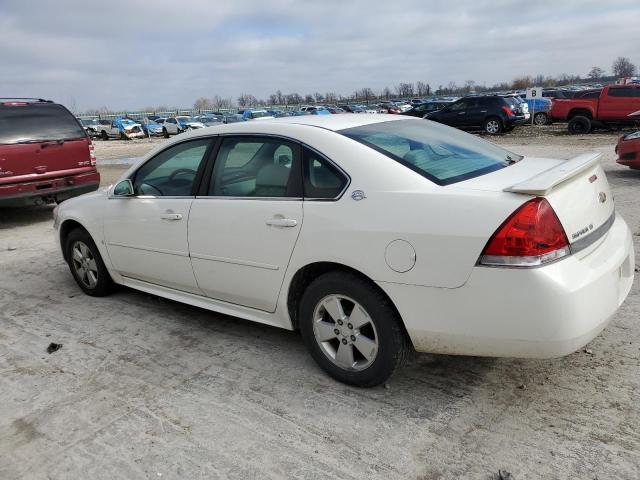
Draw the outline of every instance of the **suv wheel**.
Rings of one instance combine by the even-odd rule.
[[[568,126],[568,132],[571,134],[585,134],[590,132],[592,128],[591,120],[584,116],[575,116],[569,121]]]
[[[335,379],[348,384],[363,387],[370,387],[383,383],[408,356],[411,349],[396,313],[384,295],[363,279],[353,274],[344,272],[332,272],[320,276],[309,285],[302,298],[299,314],[301,334],[312,356],[322,369]]]
[[[70,232],[66,240],[65,245],[66,256],[72,275],[82,290],[87,294],[93,296],[105,296],[112,292],[113,282],[96,246],[88,232],[82,229],[77,228]]]
[[[487,133],[491,135],[496,135],[502,133],[503,129],[503,125],[501,120],[497,117],[488,117],[484,122],[483,126],[483,130]]]
[[[534,119],[534,123],[537,125],[546,125],[548,122],[548,116],[545,112],[540,112],[535,114]]]

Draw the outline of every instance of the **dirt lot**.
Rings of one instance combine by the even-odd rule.
[[[126,290],[104,299],[85,297],[76,285],[54,244],[50,207],[22,210],[0,210],[0,479],[73,479],[213,478],[226,479],[300,478],[315,479],[492,479],[501,468],[510,471],[516,479],[640,479],[640,291],[637,279],[632,292],[610,326],[584,350],[561,359],[540,361],[421,355],[394,376],[387,386],[363,391],[338,384],[322,373],[306,353],[298,334],[258,325]],[[556,126],[542,129],[525,128],[495,141],[519,153],[567,158],[590,149],[605,152],[604,163],[619,209],[637,235],[640,230],[640,174],[614,164],[615,133],[570,137]],[[148,142],[96,142],[99,162],[142,155],[150,146]],[[106,184],[122,173],[122,167],[101,167]],[[50,341],[64,344],[53,355],[45,352]],[[640,237],[634,236],[639,255]]]

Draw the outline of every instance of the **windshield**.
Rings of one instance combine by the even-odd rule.
[[[401,120],[376,123],[342,130],[338,132],[354,140],[366,145],[413,170],[439,185],[448,185],[504,168],[522,157],[465,132],[432,122],[419,120]]]
[[[196,121],[190,117],[182,116],[180,117],[176,117],[176,120],[179,122],[191,122]]]
[[[52,140],[68,140],[86,137],[86,133],[74,116],[61,105],[49,103],[36,103],[23,106],[16,106],[0,107],[0,144],[22,143]]]
[[[267,112],[265,111],[254,111],[250,113],[252,119],[253,118],[259,118],[263,117],[268,116]]]

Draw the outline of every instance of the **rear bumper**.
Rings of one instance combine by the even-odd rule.
[[[19,183],[0,186],[0,206],[17,206],[32,205],[43,199],[53,200],[59,203],[69,198],[93,191],[98,189],[100,182],[100,174],[96,169],[95,171],[77,175],[55,178],[34,182]]]
[[[631,232],[622,218],[617,215],[612,227],[596,247],[582,258],[578,254],[541,268],[519,269],[475,267],[467,283],[456,289],[434,288],[379,282],[398,309],[416,350],[425,352],[485,356],[547,358],[566,355],[585,345],[602,331],[625,299],[631,288],[635,264]]]

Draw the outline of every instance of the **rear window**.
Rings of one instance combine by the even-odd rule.
[[[25,143],[35,141],[58,140],[68,140],[86,137],[86,134],[80,124],[67,109],[60,105],[48,103],[35,103],[22,106],[0,106],[0,144]]]
[[[474,136],[456,129],[435,123],[418,120],[401,120],[376,123],[342,130],[338,132],[375,150],[411,169],[439,185],[448,185],[472,178],[504,168],[522,157]]]

